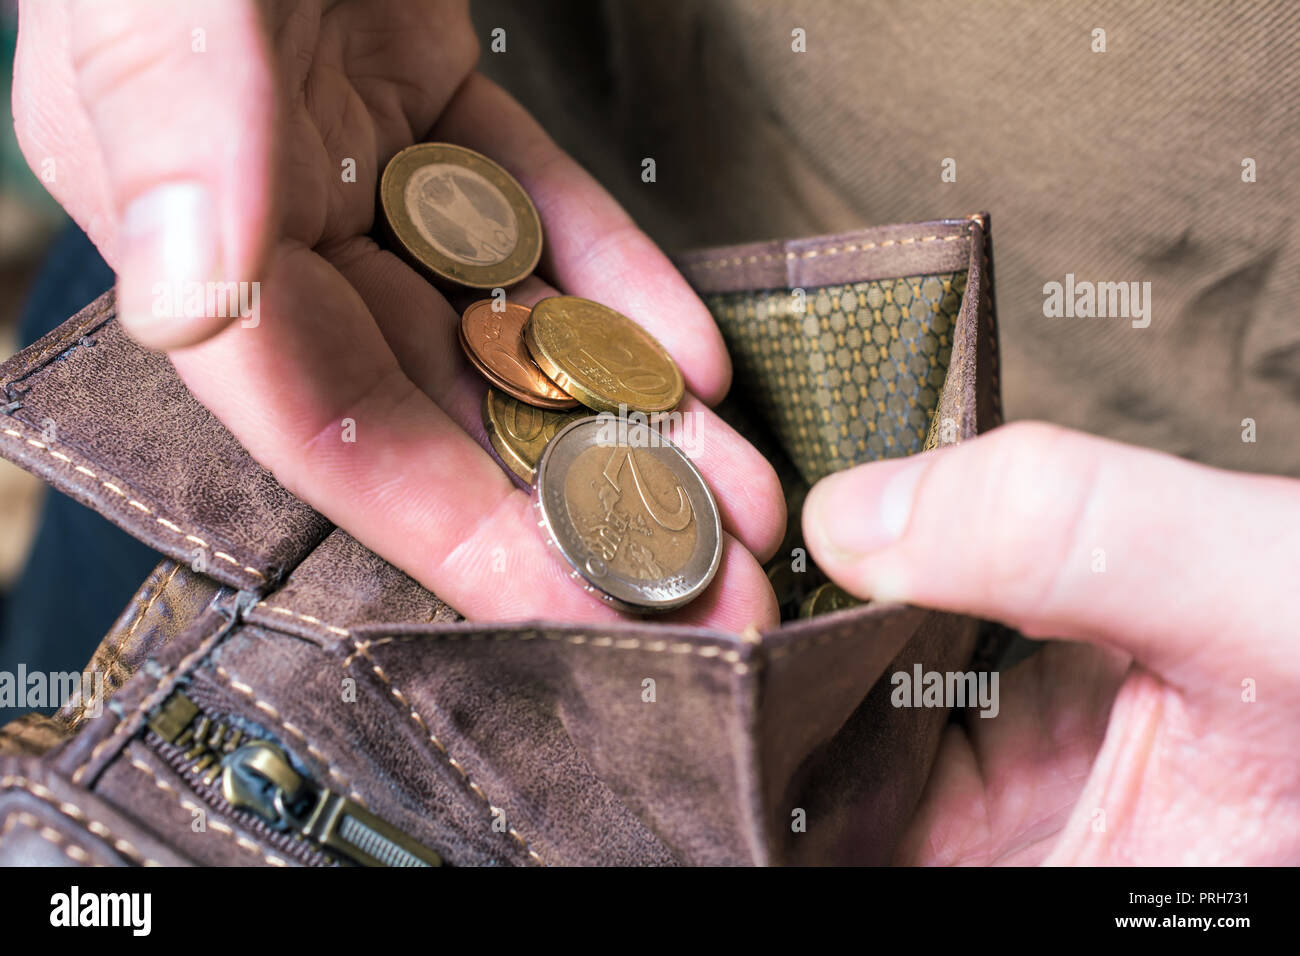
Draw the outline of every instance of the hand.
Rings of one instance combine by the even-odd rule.
[[[1300,538],[1300,482],[1268,476],[1233,474],[1039,424],[1018,424],[934,453],[860,467],[831,476],[813,489],[805,505],[804,531],[812,556],[841,586],[862,597],[905,602],[1000,620],[1035,638],[1060,637],[1002,677],[999,715],[986,720],[974,712],[947,728],[923,799],[897,854],[903,863],[1292,864],[1300,860],[1300,640],[1300,609],[1296,599],[1296,543]]]
[[[783,499],[775,474],[760,455],[707,409],[728,390],[730,368],[721,338],[703,304],[625,212],[506,93],[474,71],[479,49],[463,1],[349,0],[340,3],[197,0],[187,3],[31,1],[22,4],[14,102],[19,141],[34,170],[54,158],[53,192],[118,273],[119,320],[137,341],[168,353],[187,386],[286,487],[471,618],[605,620],[618,616],[571,581],[536,529],[529,502],[484,450],[479,412],[484,386],[463,360],[456,339],[457,313],[430,284],[370,239],[379,177],[389,157],[414,141],[439,140],[470,146],[503,164],[530,191],[543,221],[547,249],[539,272],[561,289],[608,304],[643,323],[677,359],[688,385],[683,411],[699,416],[697,463],[715,491],[727,536],[720,575],[706,594],[674,618],[729,629],[776,622],[775,598],[754,555],[771,555],[784,531]],[[156,282],[261,280],[260,323],[253,329],[224,318],[156,319],[151,308]],[[526,304],[555,291],[536,277],[510,294]],[[343,418],[355,420],[356,443],[342,442]],[[341,176],[346,159],[355,160],[355,183]]]

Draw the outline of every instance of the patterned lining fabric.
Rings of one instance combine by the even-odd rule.
[[[916,453],[923,450],[947,371],[952,343],[952,330],[961,302],[967,274],[963,271],[834,285],[805,291],[802,296],[789,289],[712,295],[704,299],[722,330],[733,359],[737,386],[746,392],[809,484],[832,472],[864,462]]]

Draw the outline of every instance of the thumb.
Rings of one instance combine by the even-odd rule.
[[[101,155],[107,188],[106,211],[117,223],[104,251],[117,272],[118,318],[129,333],[147,347],[169,350],[213,336],[239,314],[238,283],[255,281],[269,235],[276,94],[260,10],[252,0],[132,0],[110,3],[77,1],[69,11],[69,51],[77,90]]]
[[[816,563],[850,593],[883,601],[902,601],[1004,621],[1031,636],[1098,640],[1120,647],[1165,676],[1208,667],[1230,655],[1276,661],[1300,625],[1293,593],[1294,543],[1300,531],[1300,483],[1282,478],[1230,473],[1051,426],[1027,423],[1007,426],[960,445],[917,456],[866,465],[832,475],[813,488],[803,508],[805,538]]]

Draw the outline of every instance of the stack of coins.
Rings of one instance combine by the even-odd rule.
[[[482,414],[489,442],[504,465],[532,487],[539,525],[585,589],[622,610],[641,612],[676,609],[697,597],[714,578],[721,560],[722,536],[717,505],[702,476],[681,450],[640,419],[620,421],[597,413],[661,413],[675,409],[685,393],[680,369],[659,342],[638,324],[606,305],[574,296],[546,297],[530,309],[495,295],[466,308],[459,327],[459,341],[469,362],[489,383]],[[385,234],[392,248],[439,287],[504,290],[528,277],[541,255],[542,231],[535,207],[519,183],[489,159],[470,150],[445,144],[420,144],[399,152],[386,167],[379,187]]]

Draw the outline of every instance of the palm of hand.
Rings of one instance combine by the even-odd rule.
[[[571,292],[601,299],[642,319],[679,360],[691,391],[716,401],[725,391],[729,372],[721,340],[706,311],[665,259],[603,191],[554,146],[516,102],[473,71],[478,46],[460,3],[348,2],[326,9],[309,2],[270,4],[240,39],[242,60],[213,56],[192,84],[215,84],[218,103],[226,95],[218,69],[231,69],[247,110],[245,127],[235,132],[215,120],[195,127],[196,143],[159,139],[239,201],[218,211],[227,279],[260,279],[260,319],[254,328],[235,324],[169,353],[189,388],[283,484],[471,617],[609,620],[617,616],[577,587],[534,530],[529,502],[479,446],[482,385],[463,362],[456,340],[457,313],[439,292],[371,238],[378,178],[387,159],[410,143],[431,138],[463,143],[502,160],[533,194],[547,231],[546,273]],[[149,108],[137,88],[159,65],[131,51],[139,30],[109,44],[79,44],[65,11],[39,8],[25,17],[18,84],[37,92],[19,123],[28,157],[47,152],[84,159],[80,173],[61,182],[55,192],[120,273],[119,289],[130,283],[132,259],[121,248],[120,205],[131,191],[132,168],[114,157],[116,136],[102,149],[110,118],[115,131]],[[713,485],[728,533],[722,569],[710,592],[675,618],[734,629],[775,621],[775,600],[754,555],[773,551],[783,526],[783,498],[769,465],[689,393],[682,410],[701,414],[713,437],[698,463]],[[554,291],[531,277],[510,296],[526,304]],[[257,275],[229,274],[230,261],[260,264]],[[341,439],[343,421],[353,422],[354,444]],[[119,86],[127,102],[124,114],[113,114]],[[502,584],[528,582],[527,592]]]

